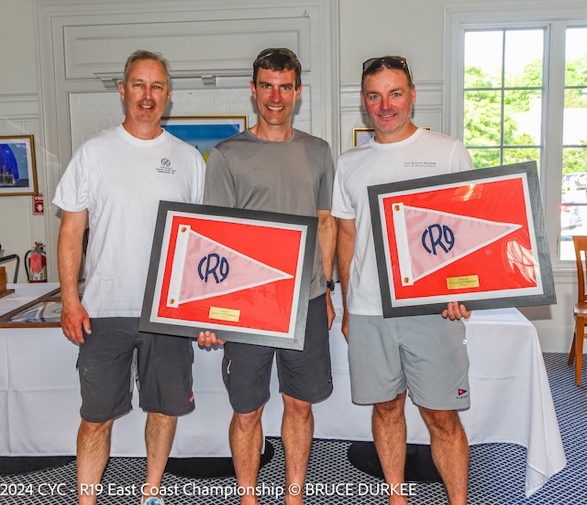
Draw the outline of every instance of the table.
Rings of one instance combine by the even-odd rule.
[[[471,409],[460,413],[470,444],[505,442],[518,444],[527,448],[525,487],[527,496],[536,491],[553,475],[567,465],[536,328],[515,309],[476,311],[466,326],[470,362]],[[0,329],[0,456],[55,455],[73,455],[79,419],[79,386],[75,369],[78,348],[67,341],[59,328]],[[179,419],[171,457],[230,456],[227,434],[231,411],[220,373],[222,350],[196,350],[194,368],[194,388],[196,395],[196,412]],[[337,319],[331,333],[331,345],[334,391],[330,398],[314,407],[316,439],[371,440],[371,408],[351,404],[346,343],[340,331],[340,295],[336,292]],[[143,432],[145,415],[139,410],[136,394],[132,412],[115,421],[112,437],[112,456],[145,456]],[[263,420],[265,435],[280,436],[282,405],[277,389],[276,371],[273,369],[272,398],[265,408]],[[429,436],[416,408],[407,400],[406,405],[409,444],[429,444]],[[0,314],[7,311],[6,306],[54,287],[49,284],[43,286],[15,284],[16,293],[0,300]]]
[[[0,299],[0,317],[7,313],[54,290],[60,287],[58,283],[24,283],[22,284],[8,284],[6,288],[16,290],[12,294]]]
[[[66,339],[59,328],[22,328],[14,329],[0,328],[0,456],[13,456],[74,455],[80,405],[79,383],[76,371],[77,347]],[[196,392],[196,412],[181,418],[178,423],[175,442],[171,455],[177,457],[229,456],[228,427],[232,413],[220,373],[222,350],[197,350],[194,368],[194,388]],[[138,408],[138,396],[134,395],[132,412],[116,421],[113,428],[111,456],[141,457],[145,455],[144,436],[145,414]],[[0,299],[0,316],[55,289],[58,284],[10,284],[16,291],[11,295]]]

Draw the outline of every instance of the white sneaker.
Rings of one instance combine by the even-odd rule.
[[[151,497],[145,501],[143,502],[141,497],[141,505],[164,505],[164,503],[163,498]]]

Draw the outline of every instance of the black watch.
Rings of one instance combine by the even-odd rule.
[[[327,286],[331,292],[335,290],[335,282],[332,280],[327,280],[326,285],[327,283]]]

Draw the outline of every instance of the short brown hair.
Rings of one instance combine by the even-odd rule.
[[[253,75],[252,79],[255,86],[259,68],[268,69],[275,71],[295,70],[295,89],[298,89],[301,85],[301,79],[302,67],[295,53],[289,49],[285,48],[267,48],[259,53],[253,64]]]

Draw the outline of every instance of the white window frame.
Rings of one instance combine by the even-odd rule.
[[[571,262],[559,260],[560,223],[559,207],[561,194],[564,93],[554,91],[564,89],[564,58],[550,58],[551,54],[564,52],[566,29],[575,26],[587,26],[587,3],[583,1],[562,1],[549,4],[531,2],[507,4],[492,4],[469,6],[446,6],[444,21],[444,71],[443,128],[446,134],[463,139],[464,83],[464,43],[465,31],[471,29],[499,29],[536,28],[545,29],[545,64],[542,129],[541,189],[548,235],[548,241],[553,268],[568,268]]]

